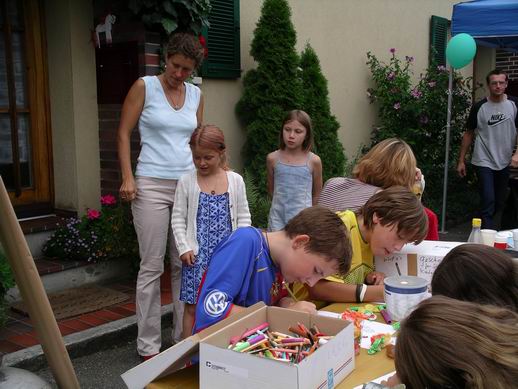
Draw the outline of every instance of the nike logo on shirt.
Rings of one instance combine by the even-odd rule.
[[[508,119],[505,114],[501,113],[498,113],[491,116],[487,123],[490,126],[492,126],[500,123]]]

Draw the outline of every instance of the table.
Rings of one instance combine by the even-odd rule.
[[[366,349],[361,349],[360,353],[355,359],[355,368],[352,373],[343,380],[336,388],[343,389],[350,389],[381,376],[391,372],[395,370],[394,361],[386,356],[386,352],[384,351],[369,356]],[[199,370],[196,365],[195,367],[178,371],[167,377],[162,378],[147,385],[146,389],[199,389]],[[340,313],[351,306],[358,306],[358,304],[352,304],[334,303],[321,310]],[[381,315],[377,314],[379,322],[383,322]]]

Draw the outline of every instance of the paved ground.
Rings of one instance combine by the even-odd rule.
[[[88,355],[71,359],[81,387],[83,389],[123,389],[127,388],[120,376],[124,372],[140,363],[136,350],[136,332],[131,340],[125,340],[119,343],[113,345],[107,349],[98,350]],[[58,388],[55,382],[52,374],[48,368],[45,368],[34,372],[39,376],[52,385],[53,388]],[[162,335],[165,345],[170,345],[170,328],[163,330]]]

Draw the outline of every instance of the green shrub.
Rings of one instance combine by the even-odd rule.
[[[252,225],[256,227],[263,228],[267,228],[268,222],[269,211],[271,203],[267,196],[261,194],[253,177],[249,172],[245,170],[243,177],[245,183],[246,189],[246,193],[249,207],[252,219]]]
[[[211,8],[210,0],[131,0],[127,3],[129,8],[134,14],[139,16],[146,26],[152,30],[158,29],[164,42],[172,31],[190,31],[199,35],[203,26],[209,26],[208,18]]]
[[[8,311],[9,307],[5,300],[5,296],[9,288],[13,287],[15,283],[9,264],[5,255],[0,247],[0,328],[4,326],[6,322],[8,315]]]
[[[344,172],[346,159],[343,147],[338,137],[337,132],[340,126],[335,116],[331,114],[329,101],[327,81],[322,73],[319,60],[317,54],[308,43],[301,55],[302,82],[304,94],[303,108],[310,116],[312,120],[315,146],[314,151],[322,160],[324,182],[331,177],[343,176]]]
[[[380,62],[374,54],[367,53],[367,64],[370,69],[375,86],[367,90],[371,103],[377,104],[379,121],[372,134],[372,145],[388,137],[398,137],[404,140],[413,148],[418,164],[426,178],[426,187],[423,200],[427,206],[439,215],[441,214],[444,168],[444,159],[446,143],[446,124],[448,89],[448,70],[444,67],[431,64],[414,86],[411,80],[413,58],[408,56],[402,61],[395,54],[395,49],[390,49],[392,54],[388,63]],[[450,150],[448,172],[448,197],[447,201],[448,221],[453,223],[466,219],[466,215],[473,211],[478,203],[473,173],[466,179],[460,179],[455,171],[462,134],[471,103],[471,78],[463,78],[460,74],[455,72],[453,86],[451,122]]]
[[[300,77],[298,73],[299,59],[295,49],[296,34],[290,19],[291,13],[287,0],[265,0],[262,6],[261,15],[256,27],[251,46],[251,54],[257,63],[257,68],[247,72],[243,79],[244,93],[236,107],[236,112],[246,130],[246,140],[243,150],[243,157],[245,169],[254,177],[258,193],[263,197],[267,196],[266,162],[266,155],[278,148],[278,140],[283,118],[286,112],[295,109],[300,109],[302,105],[302,86]]]
[[[46,256],[67,260],[85,260],[91,262],[95,262],[123,258],[128,259],[134,269],[138,268],[139,258],[138,243],[132,220],[130,206],[126,203],[117,202],[113,195],[101,196],[101,210],[88,209],[87,214],[80,218],[69,218],[65,225],[59,227],[45,244],[42,250]]]

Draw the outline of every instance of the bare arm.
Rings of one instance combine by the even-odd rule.
[[[204,104],[204,98],[202,94],[200,96],[200,100],[196,115],[197,119],[197,126],[200,127],[203,123]]]
[[[356,285],[344,284],[342,283],[324,280],[320,280],[312,287],[308,287],[311,299],[324,301],[341,303],[352,302],[356,302]],[[368,285],[363,301],[365,302],[372,301],[384,301],[383,285]]]
[[[121,117],[118,130],[118,154],[122,177],[122,183],[120,189],[120,193],[122,198],[128,201],[134,200],[136,193],[136,187],[131,165],[130,139],[132,131],[136,126],[144,105],[145,95],[145,85],[143,79],[138,79],[132,86],[129,91],[122,106]]]
[[[240,306],[234,304],[232,307],[229,315],[232,315],[243,311],[247,308],[246,307]]]
[[[284,297],[279,301],[279,305],[280,307],[287,308],[295,310],[309,313],[314,314],[318,313],[317,312],[315,304],[309,301],[296,301],[294,300],[290,297]]]
[[[268,154],[266,161],[267,169],[267,178],[268,192],[270,199],[273,197],[274,185],[274,174],[275,156],[275,152],[271,152],[273,153]]]
[[[320,158],[316,154],[312,159],[313,183],[312,194],[312,205],[317,205],[323,185],[322,172],[322,163]]]
[[[465,177],[466,175],[465,158],[473,141],[474,135],[474,130],[466,130],[463,135],[461,145],[457,167],[457,172],[461,177]]]
[[[518,167],[518,143],[515,147],[515,151],[513,155],[512,156],[511,160],[510,165],[515,168]],[[518,137],[517,140],[518,142]]]

